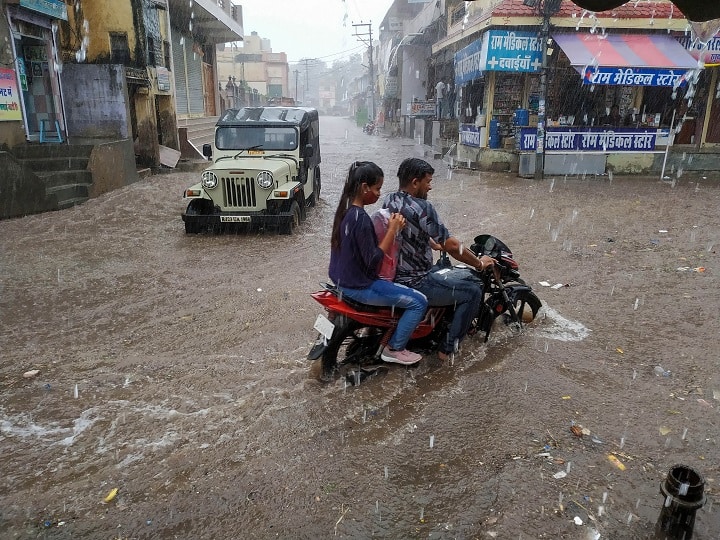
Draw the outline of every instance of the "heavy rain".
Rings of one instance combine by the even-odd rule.
[[[125,71],[126,136],[111,142],[98,116],[72,121],[71,84],[63,78],[83,67],[122,63],[122,55],[104,58],[94,48],[97,11],[76,0],[64,20],[57,12],[29,15],[22,6],[8,9],[12,63],[23,56],[30,79],[12,75],[22,95],[22,119],[3,118],[4,155],[14,150],[4,126],[16,125],[26,146],[52,149],[71,174],[78,158],[61,154],[63,148],[88,143],[93,128],[104,136],[86,163],[96,179],[72,204],[58,206],[60,183],[33,202],[20,189],[34,189],[25,172],[32,164],[3,161],[19,181],[3,181],[0,229],[0,453],[0,538],[287,538],[712,539],[720,537],[718,439],[720,376],[718,367],[720,192],[713,142],[717,79],[717,23],[687,21],[678,7],[660,0],[631,0],[629,7],[649,10],[644,29],[686,43],[695,64],[666,87],[602,84],[608,65],[600,53],[575,66],[563,42],[581,34],[604,42],[623,32],[625,12],[593,12],[564,0],[544,47],[545,90],[538,71],[483,74],[465,82],[451,71],[483,32],[448,43],[480,21],[473,2],[408,3],[386,2],[402,26],[383,49],[381,24],[373,27],[374,65],[366,48],[348,60],[317,67],[300,89],[287,77],[280,97],[253,90],[250,60],[226,86],[217,55],[217,114],[194,115],[190,84],[174,96],[176,122],[168,124],[164,91],[155,94],[154,132],[142,123],[144,102],[167,73],[154,69],[146,85],[138,72]],[[538,313],[521,324],[497,317],[485,343],[483,331],[464,338],[445,362],[430,348],[413,367],[384,363],[341,366],[327,379],[320,359],[308,360],[309,351],[329,340],[318,329],[318,314],[330,314],[312,295],[327,286],[333,218],[352,162],[370,160],[385,171],[380,201],[365,208],[371,214],[398,185],[398,165],[406,157],[424,158],[435,170],[429,199],[464,253],[485,233],[509,246],[521,277],[543,304]],[[223,167],[248,168],[259,162],[273,174],[305,175],[301,210],[276,206],[287,221],[231,219],[192,225],[182,218],[206,211],[191,190],[211,190]],[[212,132],[223,112],[237,105],[317,109],[318,146],[310,153],[294,142],[271,156],[267,147],[218,148]],[[156,0],[153,17],[140,9],[131,20],[192,55],[215,2]],[[53,87],[67,88],[57,130],[30,99],[40,80]],[[502,77],[523,77],[522,101],[503,118]],[[328,97],[319,81],[351,79],[362,81]],[[528,0],[523,6],[537,15],[530,32],[541,32],[543,0]],[[610,137],[604,120],[620,102],[622,124]],[[297,124],[299,139],[313,145],[313,117]],[[434,99],[440,79],[455,90],[453,103]],[[653,148],[622,150],[622,133]],[[192,130],[199,116],[207,117],[210,135]],[[494,11],[512,3],[494,0],[482,6]],[[30,57],[47,38],[47,57]],[[430,27],[436,41],[415,41]],[[367,91],[370,64],[378,80]],[[447,19],[444,36],[433,21]],[[121,180],[130,160],[131,180]],[[170,124],[176,138],[161,133]]]

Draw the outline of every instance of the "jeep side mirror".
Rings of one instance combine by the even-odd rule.
[[[204,157],[211,158],[212,156],[212,148],[211,144],[207,143],[204,143],[202,147],[202,153]]]
[[[305,147],[305,151],[304,154],[306,158],[312,157],[314,154],[314,148],[311,144],[307,144]]]

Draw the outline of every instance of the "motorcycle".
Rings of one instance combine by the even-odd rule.
[[[400,316],[392,308],[366,305],[342,297],[341,292],[333,285],[325,283],[322,290],[312,293],[312,297],[325,308],[327,315],[319,315],[313,327],[320,333],[307,358],[314,361],[322,358],[320,379],[326,382],[333,380],[338,370],[345,365],[377,365],[380,361],[380,353],[391,337]],[[450,272],[455,276],[478,284],[483,289],[483,299],[478,312],[472,321],[468,335],[485,332],[484,341],[487,342],[495,319],[503,315],[504,323],[519,333],[524,324],[535,319],[542,304],[529,285],[522,280],[512,253],[504,243],[492,235],[478,235],[470,248],[476,256],[487,255],[495,260],[494,266],[481,272],[464,264],[453,265],[444,251],[432,271],[445,273]],[[445,335],[451,322],[454,310],[452,306],[429,307],[424,318],[414,331],[408,344],[409,349],[429,351],[435,350]]]
[[[363,128],[364,133],[368,134],[369,135],[376,135],[377,133],[377,127],[374,121],[368,121]]]

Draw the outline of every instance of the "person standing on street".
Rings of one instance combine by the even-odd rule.
[[[446,85],[441,78],[435,86],[435,90],[436,110],[436,117],[438,120],[442,118],[443,110],[443,104],[445,96],[446,90]]]
[[[390,215],[385,236],[378,242],[372,220],[364,209],[364,205],[378,202],[384,178],[383,170],[373,162],[362,161],[352,163],[335,214],[331,239],[331,251],[329,275],[343,296],[368,305],[393,307],[404,310],[388,343],[381,353],[382,361],[410,365],[420,362],[422,356],[405,348],[413,332],[424,316],[427,306],[427,300],[423,294],[407,286],[378,278],[378,271],[384,257],[389,254],[397,233],[405,226],[405,220],[398,212]]]
[[[440,345],[438,356],[443,362],[455,351],[466,334],[473,319],[478,313],[483,293],[482,288],[473,283],[454,278],[449,273],[431,272],[433,264],[433,246],[437,245],[459,261],[482,271],[494,265],[493,259],[485,255],[479,258],[469,249],[464,249],[463,245],[457,238],[453,237],[441,221],[433,206],[427,199],[434,173],[433,167],[424,160],[417,158],[406,158],[398,168],[399,190],[387,196],[383,204],[390,212],[403,214],[405,224],[400,233],[400,246],[395,281],[413,288],[426,295],[429,306],[455,306],[455,312],[446,338]]]

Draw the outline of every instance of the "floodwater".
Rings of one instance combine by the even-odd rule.
[[[717,180],[676,175],[670,180],[618,177],[522,179],[510,174],[450,170],[438,159],[431,198],[451,231],[469,244],[477,233],[494,233],[512,248],[524,276],[545,304],[541,316],[518,337],[497,323],[488,345],[478,337],[464,341],[461,354],[444,366],[429,358],[413,369],[397,366],[357,387],[317,382],[306,355],[316,336],[312,326],[321,309],[309,295],[326,278],[332,217],[347,167],[354,159],[374,159],[386,172],[385,191],[395,186],[397,165],[404,156],[424,156],[428,150],[409,139],[368,136],[346,118],[321,118],[323,200],[292,237],[257,233],[185,236],[181,218],[183,189],[200,176],[196,172],[157,175],[67,210],[0,222],[0,388],[0,538],[227,538],[650,539],[663,502],[659,487],[671,465],[684,463],[704,475],[707,502],[697,514],[694,540],[720,537],[718,500],[720,380],[718,365],[720,196]],[[110,503],[102,501],[114,487],[119,491]],[[581,438],[569,429],[575,425],[586,429]]]

